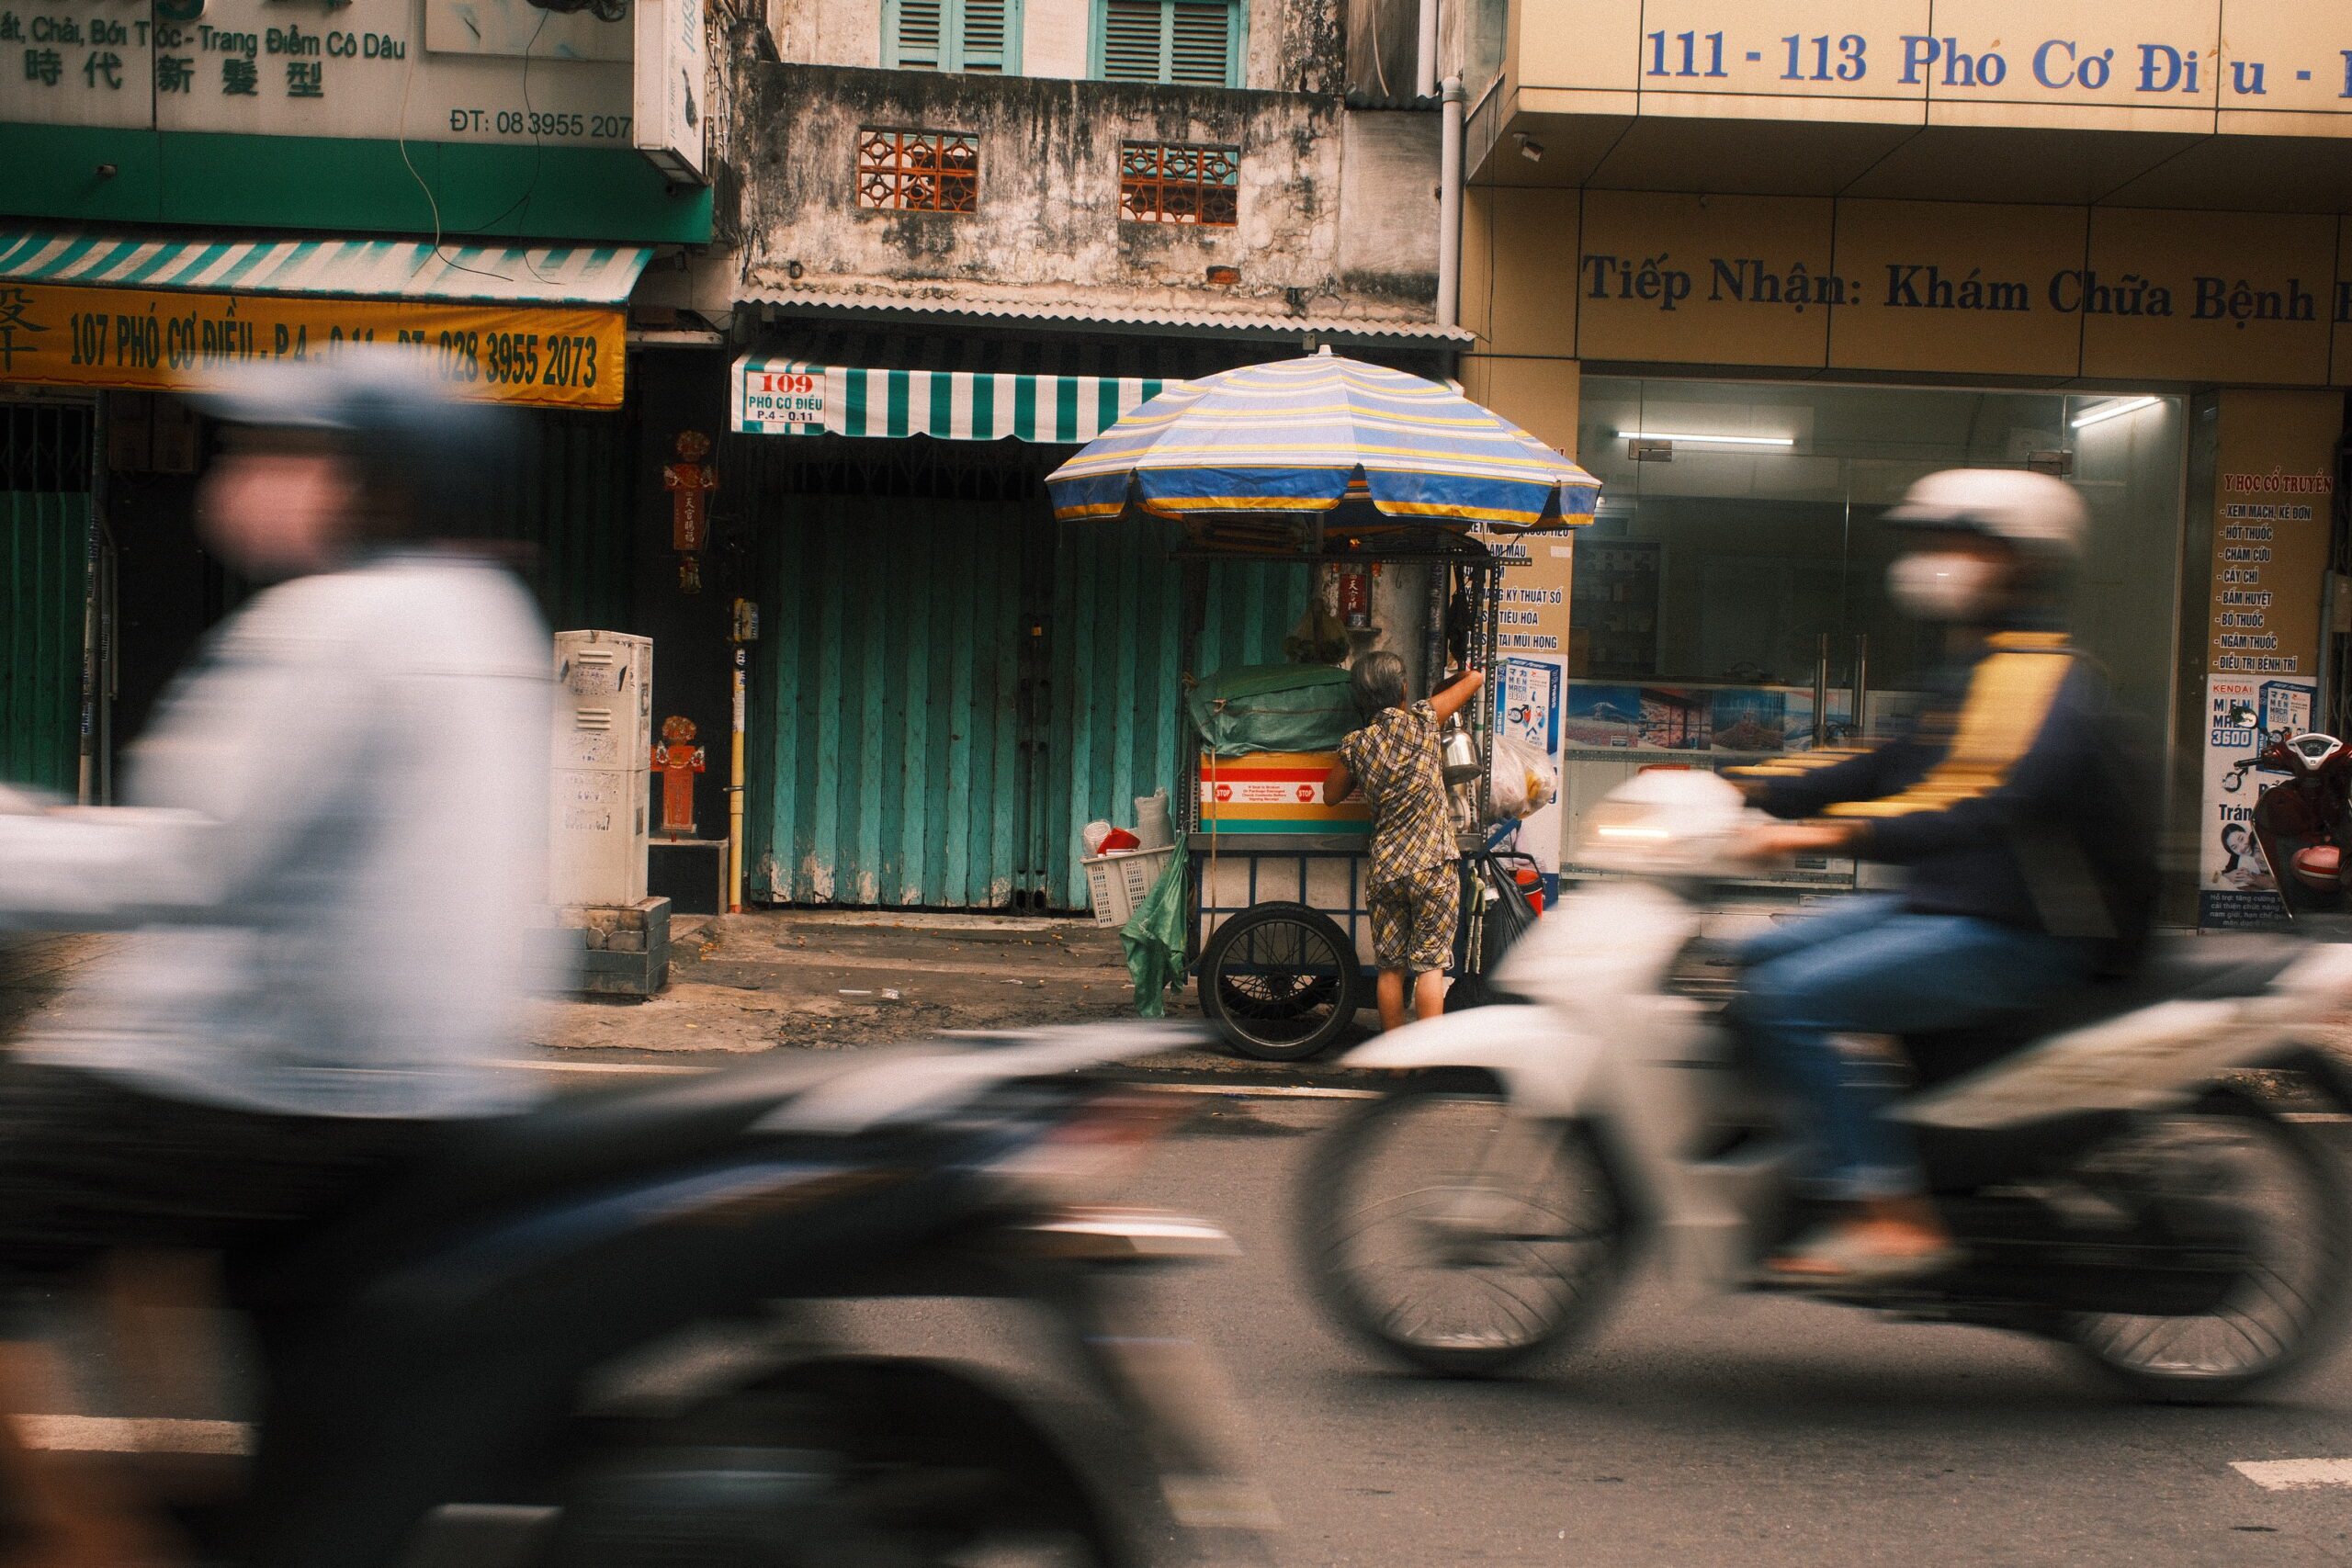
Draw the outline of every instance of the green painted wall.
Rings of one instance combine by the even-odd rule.
[[[641,155],[628,149],[407,142],[366,140],[259,136],[0,123],[0,170],[6,170],[3,207],[9,216],[74,220],[615,241],[705,243],[711,237],[711,192],[707,187],[672,188]]]

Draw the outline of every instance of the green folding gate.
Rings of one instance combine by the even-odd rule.
[[[0,778],[62,793],[74,792],[78,781],[88,549],[91,525],[91,419],[86,408],[62,405],[0,404],[0,584],[6,608],[0,625]]]
[[[749,851],[752,896],[781,902],[962,908],[1084,908],[1079,832],[1095,816],[1130,820],[1134,796],[1179,787],[1184,591],[1167,525],[1146,522],[1057,527],[1015,475],[989,495],[793,495],[775,500],[763,522],[765,624],[753,672]],[[1305,604],[1305,571],[1217,563],[1208,570],[1208,612],[1193,660],[1203,670],[1273,659]]]

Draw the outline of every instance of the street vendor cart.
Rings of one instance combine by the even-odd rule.
[[[1346,706],[1344,662],[1377,645],[1402,653],[1431,690],[1442,669],[1494,670],[1502,565],[1483,536],[1589,523],[1599,486],[1583,469],[1447,386],[1326,353],[1242,368],[1176,386],[1126,415],[1048,479],[1057,517],[1077,523],[1143,513],[1180,525],[1179,563],[1223,559],[1310,574],[1316,600],[1339,602],[1342,638],[1293,648],[1295,669],[1207,672],[1189,695],[1195,733],[1181,750],[1179,849],[1167,879],[1125,931],[1132,945],[1176,925],[1171,970],[1195,977],[1203,1009],[1237,1052],[1267,1060],[1301,1060],[1330,1047],[1374,997],[1366,890],[1370,821],[1361,804],[1322,798],[1338,738],[1357,722]],[[1452,972],[1465,997],[1524,904],[1513,868],[1489,847],[1497,692],[1466,708],[1447,773],[1466,881]],[[1383,625],[1370,627],[1371,585],[1389,573]]]

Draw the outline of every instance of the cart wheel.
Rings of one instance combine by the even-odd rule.
[[[1349,1025],[1360,1003],[1361,968],[1352,945],[1331,919],[1300,903],[1274,902],[1256,905],[1222,924],[1211,937],[1199,961],[1200,992],[1204,1010],[1236,1051],[1261,1060],[1298,1062],[1328,1049]]]

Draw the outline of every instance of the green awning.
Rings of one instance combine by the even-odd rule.
[[[1180,381],[1149,378],[862,368],[777,356],[748,355],[734,365],[730,402],[732,430],[749,434],[835,434],[857,437],[931,436],[938,439],[987,441],[1006,438],[1074,446],[1091,441],[1124,415]]]

